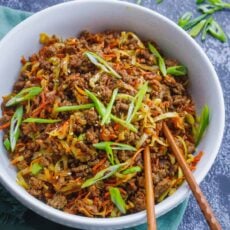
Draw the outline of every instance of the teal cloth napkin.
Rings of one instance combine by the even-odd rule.
[[[68,230],[72,229],[55,223],[48,220],[36,214],[22,205],[3,188],[0,183],[0,229],[5,230],[41,230],[45,229],[54,230]],[[0,7],[0,39],[11,29],[19,23],[31,15],[31,13],[15,10],[5,7]],[[188,201],[186,200],[178,206],[166,214],[158,218],[157,217],[157,222],[158,230],[176,230],[178,227],[183,217]],[[128,229],[129,230],[143,230],[147,229],[146,223],[139,226]]]

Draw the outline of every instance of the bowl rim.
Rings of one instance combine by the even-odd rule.
[[[152,10],[139,5],[128,2],[113,0],[79,0],[77,1],[72,1],[66,2],[49,7],[32,15],[20,23],[4,36],[0,42],[0,50],[4,46],[8,39],[16,34],[29,23],[32,23],[44,15],[48,14],[54,10],[58,10],[65,6],[72,6],[72,5],[96,3],[101,4],[106,3],[118,5],[121,5],[139,10],[156,18],[160,18],[163,22],[168,24],[175,29],[175,31],[185,37],[199,53],[210,69],[212,75],[212,79],[215,83],[217,88],[219,100],[221,122],[219,125],[219,134],[216,139],[216,144],[212,154],[209,161],[202,170],[202,172],[196,176],[196,180],[199,184],[204,179],[212,165],[218,153],[221,144],[224,131],[225,115],[225,111],[223,94],[219,80],[214,68],[207,56],[195,40],[190,37],[187,33],[174,22],[162,15]],[[71,226],[76,223],[93,227],[101,226],[106,227],[127,225],[131,226],[134,221],[139,221],[143,223],[146,218],[146,211],[141,211],[136,213],[114,218],[93,218],[69,214],[51,207],[40,201],[29,194],[25,194],[19,187],[19,185],[12,183],[9,176],[5,177],[0,175],[0,181],[9,192],[17,199],[26,206],[41,215],[56,222]],[[187,185],[180,188],[180,196],[175,196],[171,203],[162,202],[156,206],[156,214],[158,217],[164,214],[180,204],[187,197],[190,192]]]

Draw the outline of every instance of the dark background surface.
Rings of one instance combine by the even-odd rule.
[[[210,37],[203,43],[201,42],[199,37],[196,39],[210,59],[214,66],[220,79],[224,94],[226,110],[226,124],[225,133],[222,145],[214,165],[209,172],[205,179],[201,184],[201,187],[204,193],[207,197],[213,209],[223,228],[224,229],[230,229],[230,157],[229,153],[230,147],[230,119],[229,115],[230,97],[230,42],[222,43]],[[190,11],[197,15],[195,0],[165,0],[160,4],[156,4],[154,0],[142,0],[141,5],[152,9],[164,15],[177,23],[178,17],[187,11]],[[181,224],[180,225],[179,230],[204,230],[209,229],[194,198],[191,195],[185,215]],[[2,5],[17,9],[25,10],[31,12],[36,12],[48,7],[66,1],[60,0],[0,0],[0,5]],[[217,12],[214,17],[221,25],[230,39],[230,11],[223,11],[221,12]],[[134,0],[129,0],[129,2],[137,2]]]

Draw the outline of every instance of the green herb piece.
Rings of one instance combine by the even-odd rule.
[[[163,0],[156,0],[156,3],[159,4],[163,2]]]
[[[213,14],[215,12],[223,9],[223,7],[219,6],[212,5],[208,4],[203,4],[198,7],[198,8],[202,13],[207,14]]]
[[[89,109],[95,106],[93,105],[95,104],[85,104],[81,105],[67,106],[57,107],[55,108],[55,112],[62,112],[73,111],[80,110]]]
[[[115,187],[110,187],[109,190],[110,196],[112,201],[116,206],[121,213],[126,214],[126,205],[122,197],[119,189]]]
[[[206,20],[202,34],[201,39],[203,42],[205,40],[207,35],[209,26],[210,24],[213,20],[213,19],[214,18],[210,17]]]
[[[35,96],[39,94],[42,90],[42,88],[40,87],[32,87],[30,88],[26,88],[21,91],[15,96],[10,99],[6,104],[6,107],[8,107],[19,103],[33,98]]]
[[[31,168],[31,172],[33,175],[37,175],[43,168],[39,163],[36,163],[32,164]]]
[[[135,167],[131,167],[123,171],[122,170],[122,174],[126,175],[129,174],[140,172],[142,171],[141,167],[137,166],[133,166]]]
[[[171,66],[173,67],[168,67],[167,70],[167,74],[170,74],[176,76],[185,76],[187,73],[187,68],[184,66]]]
[[[135,151],[136,149],[136,148],[130,145],[126,144],[119,143],[113,142],[100,142],[92,145],[94,146],[94,147],[98,149],[105,150],[106,146],[108,145],[114,150],[122,150]]]
[[[106,151],[108,158],[111,164],[114,165],[114,155],[112,150],[121,150],[134,151],[137,149],[132,146],[125,144],[118,143],[114,142],[99,142],[101,143],[93,144],[93,146],[97,149],[98,149]]]
[[[212,36],[216,38],[222,42],[226,42],[227,41],[227,37],[220,25],[214,20],[212,20],[208,27],[208,31]]]
[[[96,109],[101,117],[104,118],[104,117],[106,113],[106,109],[103,103],[97,98],[95,94],[87,90],[85,90],[86,93],[88,97],[92,100],[94,104]]]
[[[198,145],[200,141],[203,136],[205,131],[209,124],[210,115],[209,111],[209,107],[206,105],[205,105],[202,110],[201,115],[199,121],[199,125],[196,130],[196,146]]]
[[[111,114],[111,119],[115,122],[130,130],[134,132],[137,132],[137,129],[131,124],[115,116]]]
[[[199,34],[203,28],[206,22],[206,19],[203,20],[198,23],[198,24],[193,27],[189,33],[193,38],[199,35]]]
[[[110,123],[109,122],[111,113],[113,105],[115,101],[116,97],[118,93],[118,89],[115,89],[113,92],[112,96],[108,105],[106,109],[106,112],[102,120],[102,124],[101,122],[102,125]]]
[[[196,0],[196,4],[200,4],[205,2],[205,0]]]
[[[222,0],[209,0],[207,1],[214,5],[224,7],[222,8],[230,9],[230,3],[223,2]]]
[[[188,30],[194,26],[207,17],[207,14],[202,14],[204,15],[201,15],[191,20],[181,28],[185,29],[183,30]]]
[[[10,142],[8,138],[6,138],[3,143],[7,151],[10,151],[11,147],[11,146]]]
[[[38,118],[34,118],[30,117],[32,118],[28,118],[24,120],[23,121],[23,122],[30,123],[45,123],[50,124],[62,121],[59,119],[48,119]]]
[[[192,17],[192,13],[190,12],[186,12],[185,14],[180,17],[178,21],[178,25],[183,28],[190,20]]]
[[[116,173],[122,166],[126,165],[126,163],[122,163],[122,164],[113,165],[98,172],[94,177],[87,180],[82,184],[81,188],[85,188],[90,186],[101,180],[107,179],[108,178]]]
[[[166,68],[164,60],[156,48],[150,43],[148,43],[148,45],[149,49],[154,56],[158,59],[158,65],[160,70],[164,77],[165,75],[166,77],[167,71],[166,73]]]
[[[137,112],[140,108],[142,104],[142,102],[146,93],[148,89],[148,82],[145,82],[140,88],[134,99],[131,103],[129,108],[127,117],[126,122],[130,123],[136,114]]]
[[[11,120],[10,129],[10,141],[11,151],[13,152],[15,150],[16,144],[20,134],[20,126],[22,121],[23,113],[23,106],[21,106],[17,108]]]
[[[92,63],[102,70],[103,71],[113,76],[113,77],[120,78],[121,78],[121,76],[102,58],[96,54],[92,52],[91,52],[88,51],[83,54],[86,55]]]

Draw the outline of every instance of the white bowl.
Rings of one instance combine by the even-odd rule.
[[[161,47],[165,54],[177,59],[188,67],[191,86],[191,93],[198,110],[205,104],[209,105],[211,112],[211,120],[206,134],[197,148],[205,153],[198,165],[194,175],[198,183],[203,180],[216,158],[223,134],[225,117],[223,96],[219,81],[215,71],[212,65],[203,51],[191,37],[174,23],[160,14],[145,8],[125,2],[119,1],[87,0],[79,0],[58,5],[44,10],[33,15],[18,25],[5,36],[0,43],[0,68],[1,72],[0,87],[0,96],[6,95],[11,91],[13,83],[16,81],[20,67],[20,59],[22,55],[28,56],[38,51],[39,47],[38,39],[41,32],[45,32],[49,34],[55,34],[65,37],[74,36],[83,30],[88,30],[93,32],[102,31],[107,29],[114,30],[124,30],[136,32],[141,38],[154,40]],[[53,208],[36,199],[30,195],[21,187],[16,182],[16,173],[14,167],[10,165],[7,154],[1,140],[0,143],[0,180],[7,190],[23,204],[37,213],[53,221],[69,226],[76,227],[82,229],[116,229],[133,226],[146,222],[146,212],[142,211],[137,213],[121,217],[111,218],[91,218],[68,214]],[[156,206],[156,212],[157,218],[178,205],[189,195],[189,187],[184,183],[177,191],[177,192]]]

